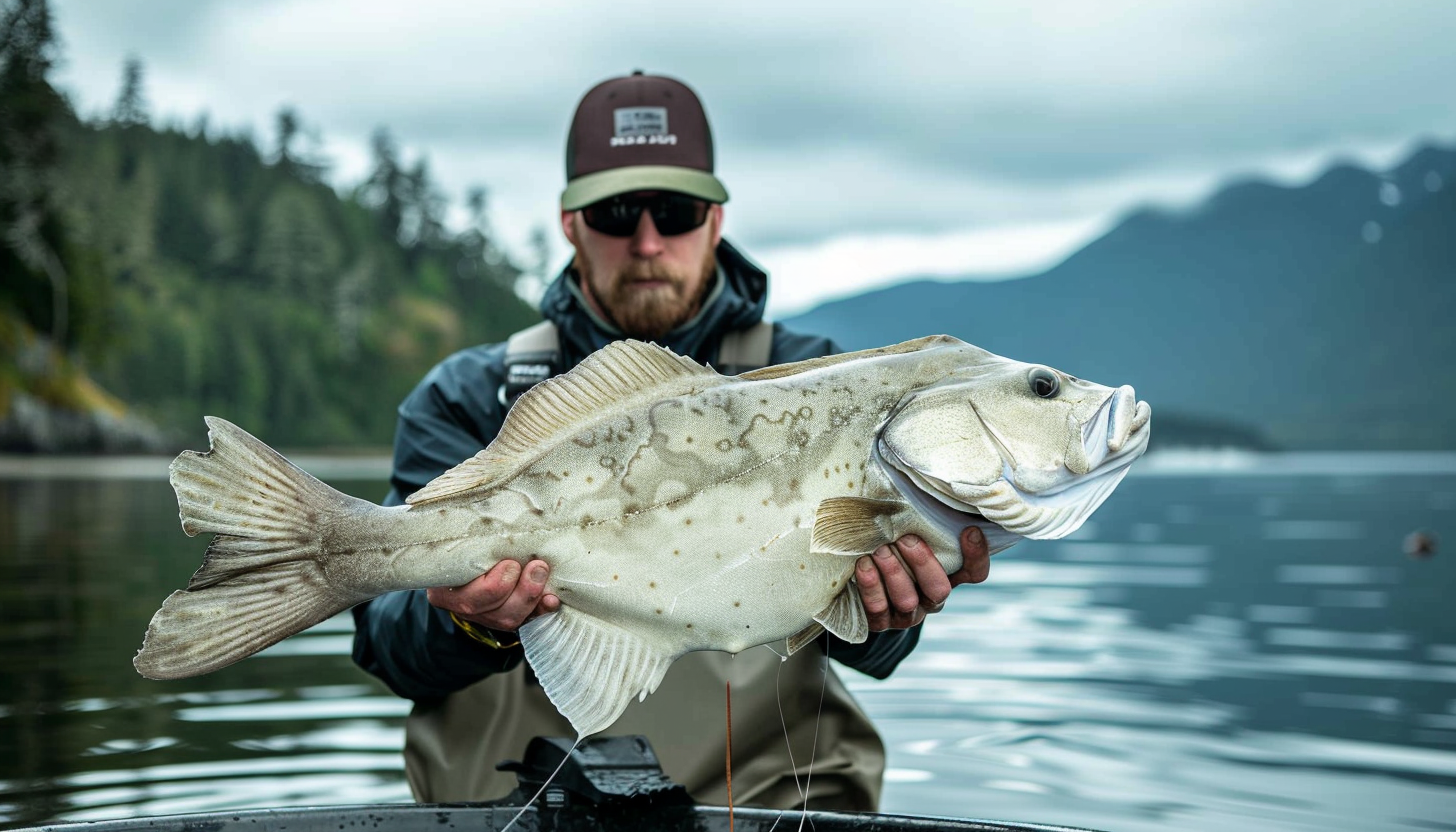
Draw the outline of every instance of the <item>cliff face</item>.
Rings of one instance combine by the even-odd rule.
[[[154,453],[175,451],[179,443],[149,421],[127,411],[125,406],[94,383],[88,374],[48,340],[10,318],[0,329],[0,345],[16,359],[0,376],[0,453]]]
[[[23,392],[12,392],[4,418],[0,418],[0,452],[11,453],[168,453],[176,450],[177,442],[168,440],[160,429],[143,419],[129,414],[116,415],[103,410],[77,410],[55,406]]]

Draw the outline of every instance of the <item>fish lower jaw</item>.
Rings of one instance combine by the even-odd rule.
[[[989,518],[1011,531],[1032,539],[1058,539],[1074,533],[1112,492],[1126,474],[1138,453],[1126,453],[1116,465],[1102,467],[1089,476],[1078,478],[1054,491],[1037,493],[1024,492],[1005,479],[991,488],[992,493],[985,502],[979,502]]]
[[[902,470],[886,462],[890,479],[923,516],[931,517],[944,530],[956,535],[966,524],[982,527],[993,552],[1006,548],[1022,538],[1057,539],[1075,532],[1121,480],[1141,451],[1130,449],[1120,455],[1115,464],[1105,465],[1091,475],[1073,479],[1053,490],[1039,492],[1023,490],[1012,481],[1009,474],[987,486],[933,482],[918,472]]]
[[[922,478],[918,472],[903,470],[885,458],[877,446],[872,457],[884,476],[904,499],[913,506],[918,515],[934,525],[944,538],[955,540],[964,528],[974,525],[981,529],[991,553],[1002,551],[1022,539],[1022,535],[1008,529],[986,514],[980,505],[961,500],[959,495],[951,496]],[[959,562],[959,552],[947,553],[943,557]],[[948,566],[947,571],[955,571]]]

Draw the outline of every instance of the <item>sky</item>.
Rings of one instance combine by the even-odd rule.
[[[916,277],[1003,279],[1039,273],[1086,244],[1135,207],[1191,205],[1233,178],[1259,177],[1297,185],[1339,160],[1387,168],[1422,141],[1456,142],[1456,3],[1451,0],[1129,0],[1009,2],[731,2],[378,0],[53,0],[63,59],[53,78],[86,116],[105,115],[115,100],[127,55],[142,59],[152,121],[192,127],[205,112],[210,129],[251,129],[262,148],[272,147],[277,112],[291,105],[332,165],[331,182],[344,188],[365,177],[371,133],[387,126],[411,160],[422,155],[462,220],[464,193],[477,184],[489,189],[491,225],[520,263],[528,260],[531,230],[546,229],[556,269],[568,253],[557,220],[567,125],[580,95],[601,80],[640,69],[685,80],[704,100],[715,135],[719,175],[730,191],[725,233],[773,273],[769,313],[781,318],[829,299]]]

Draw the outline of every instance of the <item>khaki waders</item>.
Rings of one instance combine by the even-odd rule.
[[[604,735],[646,735],[669,778],[686,787],[698,802],[719,805],[727,803],[725,683],[732,684],[733,797],[735,805],[790,809],[804,806],[801,789],[808,780],[809,808],[872,812],[877,808],[884,768],[884,747],[874,728],[827,662],[817,642],[783,662],[766,647],[755,647],[736,656],[715,652],[693,652],[674,662],[659,689],[643,702],[634,702]],[[416,705],[406,724],[406,770],[414,796],[421,802],[479,801],[503,797],[516,787],[515,775],[494,770],[503,759],[520,759],[530,738],[538,735],[574,738],[574,733],[521,664],[511,672],[492,676],[431,705]]]

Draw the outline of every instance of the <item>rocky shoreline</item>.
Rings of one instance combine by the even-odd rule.
[[[84,411],[54,406],[22,391],[10,392],[9,406],[0,421],[0,453],[75,454],[173,453],[181,449],[181,442],[147,420],[130,414],[118,415],[99,409]]]

